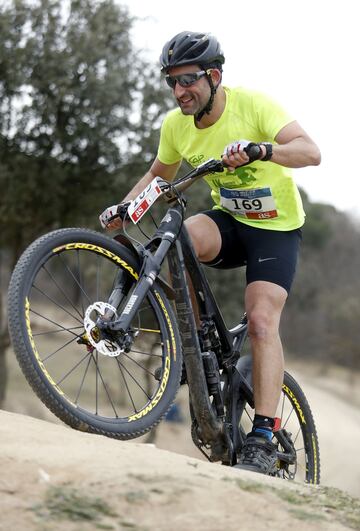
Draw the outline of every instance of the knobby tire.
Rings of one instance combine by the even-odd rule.
[[[140,436],[154,427],[171,407],[180,383],[182,364],[181,344],[173,311],[162,289],[155,282],[137,315],[133,328],[135,340],[130,351],[111,357],[101,354],[84,340],[84,315],[90,304],[97,300],[107,300],[119,271],[126,275],[132,288],[136,282],[140,268],[139,258],[127,248],[107,236],[85,229],[61,229],[42,236],[26,249],[14,269],[9,288],[9,329],[13,347],[21,368],[27,380],[42,402],[61,420],[75,429],[125,440]]]

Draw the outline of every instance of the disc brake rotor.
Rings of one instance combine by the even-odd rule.
[[[98,352],[106,356],[114,357],[124,352],[124,349],[107,339],[102,339],[100,331],[96,324],[96,320],[100,317],[104,317],[106,311],[111,311],[117,317],[116,309],[108,303],[98,301],[90,305],[86,310],[84,320],[84,325],[87,335],[87,339]]]

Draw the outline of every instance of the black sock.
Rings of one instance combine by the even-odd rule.
[[[273,428],[275,424],[274,418],[261,415],[255,414],[252,431],[251,434],[254,435],[261,436],[269,440],[273,439],[272,438],[273,432]]]

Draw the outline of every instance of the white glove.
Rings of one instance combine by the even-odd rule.
[[[223,156],[229,157],[237,153],[245,152],[245,153],[249,159],[249,163],[254,161],[260,159],[262,155],[262,150],[261,152],[260,144],[256,143],[246,140],[240,140],[232,143],[228,145],[224,148]]]
[[[107,208],[100,214],[99,218],[101,225],[103,229],[107,228],[110,222],[119,217],[119,215],[118,210],[120,205],[118,204]]]

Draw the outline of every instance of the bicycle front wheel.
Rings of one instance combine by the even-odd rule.
[[[130,328],[131,344],[125,348],[119,348],[116,338],[102,342],[104,348],[96,348],[97,344],[90,340],[86,322],[97,317],[109,307],[109,299],[121,274],[126,277],[126,290],[130,293],[138,278],[139,264],[137,257],[121,244],[99,233],[83,229],[62,229],[48,234],[35,241],[24,253],[15,267],[9,287],[9,328],[13,346],[23,373],[37,395],[54,414],[73,428],[121,439],[128,439],[140,436],[156,425],[171,406],[180,382],[182,363],[180,340],[173,311],[161,288],[155,283],[140,308]],[[119,315],[126,304],[127,296],[116,310]]]

